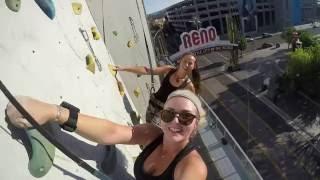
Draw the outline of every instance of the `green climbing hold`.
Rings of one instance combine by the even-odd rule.
[[[116,31],[112,31],[113,35],[117,36],[118,34],[118,32]]]
[[[11,10],[15,12],[18,12],[20,10],[21,4],[21,0],[5,0],[7,7]]]
[[[50,169],[52,167],[55,154],[55,146],[53,145],[35,129],[28,129],[30,130],[26,130],[28,136],[31,143],[32,149],[31,159],[29,161],[28,168],[31,175],[38,178],[42,177],[47,174],[47,173]]]

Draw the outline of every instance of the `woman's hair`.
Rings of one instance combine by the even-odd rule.
[[[198,94],[199,94],[201,89],[200,86],[200,75],[198,67],[198,61],[197,57],[194,53],[190,52],[187,52],[182,55],[180,59],[182,60],[184,57],[189,55],[195,57],[196,61],[195,60],[194,70],[193,68],[192,73],[191,76],[192,74],[191,80],[195,89],[195,93]]]

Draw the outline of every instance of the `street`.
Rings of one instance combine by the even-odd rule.
[[[294,151],[297,147],[297,142],[305,140],[318,133],[317,127],[310,127],[300,122],[307,122],[319,120],[320,107],[311,102],[301,95],[280,95],[275,104],[273,101],[272,83],[277,76],[281,75],[285,70],[287,60],[286,55],[288,52],[286,43],[282,43],[280,48],[271,48],[254,51],[253,49],[245,51],[243,58],[240,59],[240,64],[241,70],[229,74],[225,70],[228,64],[228,52],[216,52],[203,56],[199,57],[199,65],[203,87],[201,95],[211,107],[230,131],[254,164],[264,179],[313,179],[312,174],[298,163],[296,155]],[[250,46],[254,47],[267,41],[280,42],[279,37],[268,38],[257,40]],[[268,90],[264,90],[261,85],[268,77],[271,83]]]

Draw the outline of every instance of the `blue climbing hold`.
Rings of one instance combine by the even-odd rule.
[[[54,4],[52,0],[35,0],[35,1],[44,13],[51,19],[53,19],[55,16],[55,8]]]

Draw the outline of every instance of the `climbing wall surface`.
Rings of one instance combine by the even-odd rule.
[[[126,103],[119,92],[116,80],[107,66],[114,63],[114,59],[119,57],[110,54],[111,42],[105,46],[102,38],[99,39],[99,33],[94,22],[85,0],[75,0],[71,1],[59,0],[52,1],[48,0],[23,1],[19,4],[20,0],[7,0],[0,3],[0,23],[2,24],[0,32],[0,79],[14,95],[22,95],[31,96],[49,102],[57,104],[64,100],[76,105],[84,113],[110,119],[118,123],[127,124],[131,122],[127,105],[132,104],[130,97],[126,96]],[[116,145],[116,150],[108,154],[111,148],[93,143],[73,134],[67,133],[54,126],[52,132],[56,139],[77,155],[94,167],[108,172],[117,179],[130,179],[133,169],[133,159],[139,152],[139,148],[135,146]],[[34,179],[28,169],[30,147],[30,143],[25,130],[17,129],[10,126],[5,122],[4,110],[8,100],[0,92],[0,160],[0,179]],[[96,179],[92,175],[79,167],[60,151],[56,149],[52,167],[44,177],[46,179]],[[124,27],[119,27],[118,36],[124,39],[129,38],[129,34],[125,36]],[[128,49],[127,42],[117,42],[124,44],[117,51],[122,52],[121,48]],[[126,59],[138,59],[138,54]],[[109,35],[106,39],[117,38],[113,35]],[[141,35],[139,41],[145,41]],[[102,167],[99,165],[105,160]],[[101,64],[101,72],[98,65]],[[138,63],[138,60],[131,63]],[[116,24],[116,19],[112,23]],[[122,81],[121,77],[117,78]],[[134,110],[134,107],[129,107]]]
[[[155,57],[152,48],[151,37],[150,37],[146,19],[142,0],[121,1],[113,0],[86,0],[92,15],[96,23],[98,28],[104,37],[104,41],[110,52],[114,60],[115,64],[125,66],[137,65],[150,67],[145,40],[147,41],[151,59],[151,63],[153,67],[156,66]],[[145,110],[147,106],[149,98],[149,89],[151,86],[151,80],[150,76],[142,76],[138,77],[130,73],[124,72],[119,72],[122,78],[130,96],[138,111],[144,119]],[[155,78],[155,89],[159,88],[159,80],[157,76]],[[141,91],[137,97],[135,93],[137,89]]]

